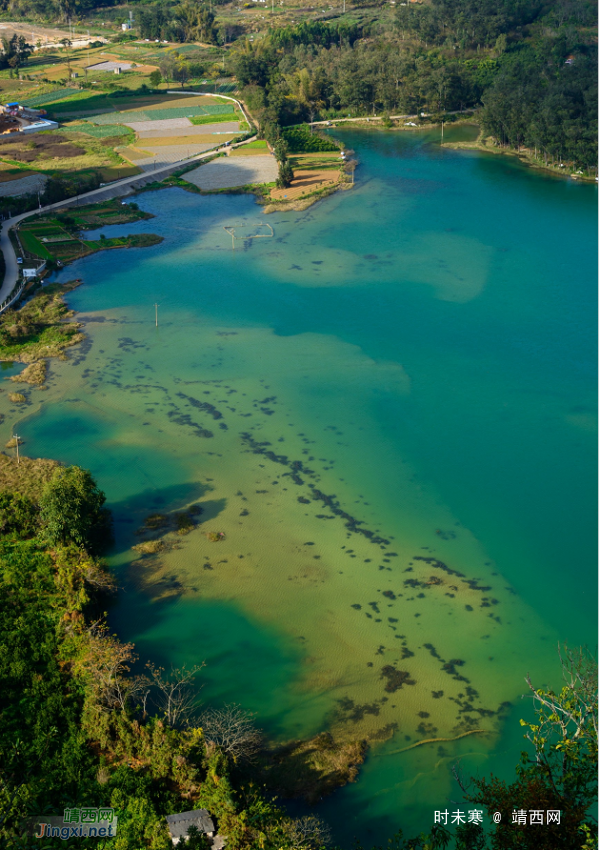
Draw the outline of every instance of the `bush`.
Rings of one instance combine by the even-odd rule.
[[[17,493],[4,492],[0,494],[0,535],[14,534],[21,539],[28,539],[36,534],[38,513],[35,505],[30,499]]]
[[[311,133],[308,125],[302,125],[298,127],[283,129],[282,135],[287,144],[290,153],[337,151],[338,147],[328,138],[315,133]]]

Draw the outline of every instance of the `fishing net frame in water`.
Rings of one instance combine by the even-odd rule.
[[[246,240],[257,238],[270,238],[274,236],[274,231],[271,225],[261,221],[256,227],[267,227],[270,232],[268,233],[258,233],[250,235],[236,236],[235,233],[236,228],[247,228],[253,226],[246,224],[240,224],[223,226],[223,229],[231,235],[232,239],[232,250],[235,250],[235,239]]]

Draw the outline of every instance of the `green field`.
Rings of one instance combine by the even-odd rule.
[[[21,102],[25,105],[34,108],[42,107],[47,104],[53,103],[64,100],[67,97],[75,94],[79,95],[82,93],[77,89],[62,88],[55,91],[25,99]]]
[[[20,240],[24,249],[37,256],[44,259],[51,259],[52,255],[44,245],[40,241],[32,231],[21,231],[19,235]]]
[[[234,114],[234,107],[224,104],[202,105],[188,106],[180,107],[176,106],[127,112],[121,112],[94,116],[90,117],[89,121],[100,125],[109,123],[122,122],[133,123],[190,117],[208,117],[212,118],[217,116]]]
[[[232,121],[241,119],[241,115],[233,109],[230,112],[226,113],[209,116],[200,115],[190,117],[191,123],[196,126]]]
[[[134,134],[131,129],[120,124],[112,124],[98,125],[87,122],[86,123],[74,124],[59,128],[58,132],[65,133],[75,132],[84,134],[98,138],[106,138],[120,136],[124,137],[128,136],[134,139]]]

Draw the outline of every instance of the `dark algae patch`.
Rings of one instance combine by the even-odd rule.
[[[288,456],[278,454],[267,448],[271,443],[267,441],[260,442],[255,440],[249,433],[245,432],[241,434],[242,441],[253,453],[263,455],[271,461],[288,467],[290,472],[285,474],[290,476],[293,482],[299,486],[304,485],[305,481],[299,476],[302,474],[309,478],[315,476],[314,471],[308,468],[299,460],[291,460]],[[372,543],[389,545],[390,541],[379,536],[373,531],[361,527],[364,523],[343,510],[336,499],[335,495],[327,495],[317,488],[309,484],[312,500],[321,502],[335,515],[345,520],[345,526],[351,532],[360,534],[368,538]],[[310,504],[309,500],[304,497],[298,497],[298,501],[304,504]]]
[[[409,672],[397,670],[393,665],[386,665],[381,668],[381,674],[380,678],[386,679],[385,691],[392,693],[400,689],[405,685],[416,685],[416,681],[412,679]]]

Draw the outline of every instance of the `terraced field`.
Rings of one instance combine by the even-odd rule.
[[[241,116],[234,103],[209,96],[199,96],[185,97],[168,95],[121,99],[122,105],[128,107],[87,116],[85,123],[71,127],[98,137],[117,135],[112,128],[120,127],[119,134],[127,127],[136,134],[135,142],[115,148],[120,155],[142,169],[148,170],[195,155],[239,136]]]

